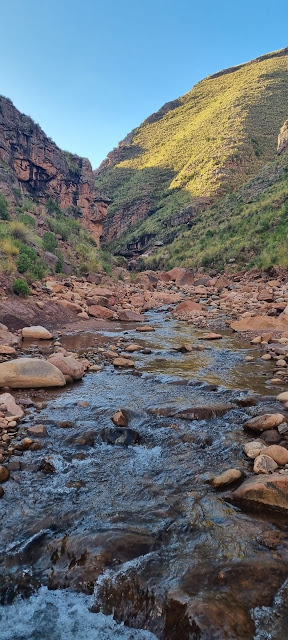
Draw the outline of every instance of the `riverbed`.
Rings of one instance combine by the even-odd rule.
[[[279,408],[274,396],[284,388],[270,386],[272,364],[261,360],[261,352],[223,328],[221,340],[210,342],[202,340],[203,332],[189,324],[171,319],[170,314],[162,310],[148,315],[155,332],[139,334],[135,325],[112,325],[110,331],[71,333],[61,336],[63,347],[90,356],[99,342],[104,345],[123,338],[128,344],[136,342],[151,353],[134,352],[135,369],[117,371],[108,362],[100,372],[88,372],[83,380],[60,391],[45,392],[46,407],[42,410],[30,408],[20,427],[42,423],[48,431],[40,451],[26,451],[20,459],[21,467],[13,472],[0,505],[2,530],[0,551],[1,581],[0,640],[99,640],[121,638],[128,640],[287,640],[287,611],[285,603],[285,581],[288,575],[288,546],[287,523],[283,516],[260,513],[245,513],[230,503],[230,491],[215,492],[207,482],[212,476],[234,466],[249,475],[252,465],[243,455],[242,446],[249,439],[241,426],[248,417]],[[107,431],[113,429],[112,416],[120,407],[126,412],[130,428],[140,436],[134,445],[127,446],[107,444]],[[183,354],[174,349],[188,342],[192,350]],[[253,363],[245,361],[247,354],[255,356]],[[27,351],[33,354],[33,345],[27,345]]]

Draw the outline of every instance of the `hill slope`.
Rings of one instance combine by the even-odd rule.
[[[166,105],[126,137],[115,150],[111,152],[96,172],[96,187],[113,199],[104,226],[104,241],[112,243],[111,247],[129,256],[129,249],[142,251],[160,242],[169,243],[204,210],[257,175],[264,165],[275,157],[278,133],[288,115],[288,48],[259,58],[249,63],[229,69],[209,77],[196,85],[189,93]]]

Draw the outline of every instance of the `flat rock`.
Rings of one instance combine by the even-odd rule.
[[[215,340],[222,339],[222,335],[221,334],[213,333],[209,333],[205,334],[198,338],[201,340]]]
[[[97,318],[104,319],[114,319],[116,316],[115,312],[110,309],[107,308],[100,305],[93,305],[89,307],[89,315],[90,315]]]
[[[231,495],[231,501],[241,506],[254,507],[282,511],[288,513],[288,475],[282,474],[276,472],[269,475],[260,475],[251,477],[243,482]]]
[[[113,365],[116,367],[134,367],[135,365],[134,361],[128,358],[118,357],[113,360]]]
[[[15,348],[9,345],[4,344],[0,344],[0,354],[7,355],[12,355],[16,354],[16,352]]]
[[[147,325],[143,325],[145,326],[138,327],[136,330],[136,331],[141,332],[146,332],[153,331],[153,332],[155,331],[154,327]]]
[[[126,352],[130,352],[132,353],[142,349],[141,345],[135,343],[133,344],[128,345],[125,349]]]
[[[64,376],[70,376],[74,380],[78,380],[82,378],[85,372],[86,368],[85,364],[80,360],[78,360],[72,356],[65,356],[61,353],[57,353],[50,356],[47,362],[51,363],[61,371]]]
[[[13,388],[31,388],[54,387],[65,386],[65,379],[61,371],[51,363],[42,359],[34,358],[20,358],[18,359],[0,364],[0,387],[7,386]]]
[[[245,422],[243,426],[245,430],[252,430],[257,432],[261,432],[270,429],[276,428],[283,422],[285,422],[285,418],[284,415],[276,413],[278,414],[264,414],[260,416],[257,416]]]
[[[22,330],[22,337],[25,338],[35,339],[42,340],[49,340],[53,338],[52,334],[45,328],[41,326],[32,326],[28,327],[24,327]]]
[[[270,473],[276,470],[278,466],[276,462],[270,457],[265,453],[265,454],[261,454],[256,457],[254,461],[253,471],[257,474],[261,473],[266,474]]]
[[[118,317],[120,321],[129,322],[144,322],[146,319],[145,315],[137,313],[138,312],[128,310],[124,310],[122,311],[118,311]]]
[[[209,482],[210,483],[212,487],[217,488],[223,487],[233,483],[240,479],[242,477],[242,473],[240,470],[232,468],[232,469],[227,470],[221,474],[212,478]]]
[[[28,428],[27,431],[29,434],[30,435],[38,437],[43,437],[47,436],[47,431],[44,425],[43,424],[39,424]]]
[[[184,301],[177,305],[173,311],[173,315],[183,315],[195,312],[202,312],[202,305],[189,299]]]

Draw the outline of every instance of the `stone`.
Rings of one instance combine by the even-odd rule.
[[[123,311],[119,311],[118,313],[118,317],[120,321],[127,322],[144,322],[146,319],[145,315],[137,313],[138,312],[127,310]]]
[[[68,376],[72,378],[72,380],[78,380],[82,378],[85,372],[86,368],[85,364],[80,360],[78,360],[72,356],[65,357],[62,353],[58,353],[50,356],[47,362],[51,363],[61,371],[64,376]]]
[[[108,320],[116,318],[116,316],[115,312],[110,309],[107,308],[100,305],[93,305],[89,307],[89,315],[101,319],[106,319]]]
[[[277,400],[281,401],[282,402],[288,402],[288,391],[284,392],[283,392],[277,395]]]
[[[251,459],[255,459],[262,452],[266,449],[266,447],[263,442],[255,441],[251,441],[253,442],[246,443],[243,448],[244,451],[247,456]]]
[[[141,350],[141,345],[134,343],[129,345],[125,348],[125,352],[126,351],[130,353],[130,352],[132,353],[136,351]]]
[[[231,495],[231,500],[232,502],[241,506],[256,507],[263,509],[282,511],[288,513],[288,475],[283,475],[276,472],[268,476],[266,475],[253,476],[246,480]]]
[[[24,416],[24,412],[22,408],[17,404],[14,398],[11,394],[7,392],[7,393],[0,394],[0,406],[3,405],[5,406],[5,410],[12,416],[15,418],[21,418]]]
[[[283,422],[285,422],[285,417],[281,414],[266,414],[255,417],[245,422],[243,426],[245,430],[252,430],[257,432],[261,432],[270,429],[276,428]]]
[[[197,303],[190,299],[186,299],[186,300],[177,305],[173,311],[173,315],[183,315],[192,313],[197,312],[202,312],[202,305],[198,303]]]
[[[0,466],[0,481],[1,483],[6,481],[8,480],[10,476],[10,472],[9,471],[5,466],[1,465]]]
[[[19,336],[17,336],[10,332],[5,329],[0,329],[0,343],[5,345],[14,346],[19,344],[20,340]]]
[[[222,335],[221,334],[213,333],[208,333],[203,335],[198,339],[203,340],[215,340],[222,339]]]
[[[214,488],[219,488],[224,487],[237,481],[242,478],[242,473],[240,470],[232,468],[226,471],[219,475],[212,478],[209,482],[212,486]]]
[[[288,426],[287,422],[285,422],[278,425],[277,429],[280,435],[281,433],[281,435],[288,432]]]
[[[27,431],[30,435],[38,437],[43,437],[47,436],[47,431],[44,425],[43,424],[39,424],[28,428]]]
[[[113,444],[127,446],[135,444],[140,444],[140,437],[139,433],[135,430],[128,428],[121,428],[123,427],[116,428],[110,427],[112,428],[108,428],[102,429],[101,433],[100,433],[102,440],[108,444]]]
[[[192,352],[193,348],[192,346],[187,343],[184,343],[178,346],[174,347],[173,346],[174,351],[181,353],[185,353]]]
[[[254,473],[258,474],[261,473],[266,474],[274,472],[277,468],[277,464],[272,458],[267,455],[263,454],[260,454],[255,458],[254,463],[253,469]]]
[[[146,332],[153,331],[153,332],[155,331],[154,327],[148,325],[144,325],[146,326],[137,327],[136,331],[141,332]]]
[[[3,355],[12,355],[16,354],[16,351],[14,347],[8,345],[2,344],[0,344],[0,354]]]
[[[135,365],[134,361],[128,358],[120,357],[113,359],[113,365],[116,367],[134,367]]]
[[[89,367],[89,371],[92,371],[97,372],[102,370],[102,367],[99,365],[94,364]]]
[[[2,498],[3,497],[5,492],[4,491],[3,487],[1,485],[0,487],[0,498]]]
[[[278,430],[279,426],[276,431],[276,429],[270,429],[265,431],[261,433],[261,438],[265,443],[266,445],[271,444],[278,444],[281,440],[281,436]]]
[[[265,354],[260,358],[263,360],[267,361],[271,360],[271,354],[267,354],[269,353]]]
[[[278,361],[277,359],[276,366],[281,368],[282,367],[286,367],[287,365],[286,361],[283,359],[279,359]]]
[[[121,427],[127,427],[128,425],[128,421],[126,416],[122,410],[118,410],[112,417],[112,420],[115,425]]]
[[[288,462],[288,450],[284,447],[276,444],[274,445],[268,446],[265,451],[265,455],[269,456],[280,466],[285,466]]]
[[[21,358],[0,364],[0,387],[7,386],[13,388],[31,388],[54,387],[60,387],[65,385],[65,379],[62,373],[51,363],[42,359],[34,358]]]
[[[49,340],[53,338],[52,334],[45,328],[41,326],[32,326],[30,327],[24,327],[22,330],[22,337],[25,338],[41,340]]]

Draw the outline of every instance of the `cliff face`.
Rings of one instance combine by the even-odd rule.
[[[98,244],[102,233],[102,223],[106,216],[109,199],[101,197],[100,193],[96,190],[92,168],[88,159],[61,151],[51,139],[47,137],[40,127],[29,117],[20,113],[8,99],[0,96],[0,191],[13,202],[18,189],[27,194],[39,203],[44,204],[50,199],[56,201],[62,210],[73,206],[78,208],[81,216],[81,223],[91,234]]]

